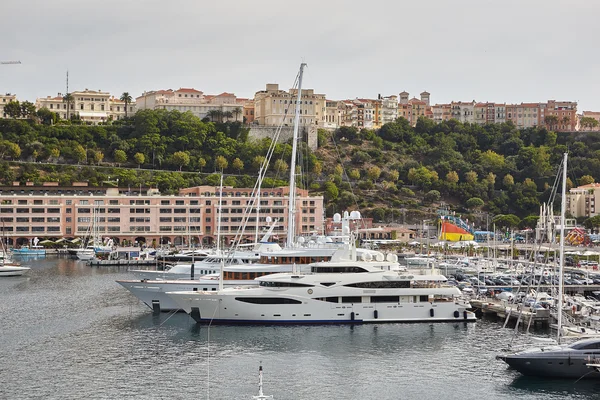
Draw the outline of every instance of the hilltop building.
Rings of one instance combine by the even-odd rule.
[[[567,195],[567,213],[574,218],[584,217],[589,218],[598,215],[600,210],[595,206],[600,203],[600,183],[593,183],[591,184],[585,185],[570,189]]]
[[[0,94],[0,117],[5,118],[7,118],[7,116],[4,112],[4,106],[10,102],[13,101],[17,101],[17,99],[16,95],[9,93],[7,93],[3,95]]]
[[[40,98],[36,99],[36,109],[46,108],[58,114],[60,118],[67,119],[67,114],[71,115],[78,115],[81,120],[87,123],[96,124],[124,118],[126,114],[125,103],[107,92],[89,90],[88,88],[83,91],[75,91],[71,93],[73,101],[70,105],[70,110],[67,110],[67,105],[62,94],[52,97]],[[136,107],[135,101],[127,105],[127,115],[135,115]]]

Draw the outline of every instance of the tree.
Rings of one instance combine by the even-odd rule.
[[[458,183],[459,179],[458,173],[455,171],[449,171],[446,175],[446,180],[448,183],[452,183],[454,184]]]
[[[489,170],[495,172],[499,172],[504,168],[505,164],[505,160],[503,155],[498,154],[491,150],[488,150],[480,155],[480,163],[484,170]]]
[[[274,168],[277,173],[282,173],[280,174],[286,173],[289,167],[287,163],[283,160],[281,159],[277,159],[274,164]]]
[[[544,122],[546,126],[550,129],[553,129],[553,127],[557,126],[559,121],[559,117],[556,115],[546,115],[544,118]]]
[[[9,117],[15,119],[20,118],[22,114],[21,104],[17,101],[11,101],[5,105],[3,109],[5,114]]]
[[[189,165],[190,161],[190,157],[188,153],[183,151],[180,151],[173,153],[172,158],[174,164],[179,167],[179,171],[181,171],[183,166],[185,166]]]
[[[360,170],[355,168],[355,169],[350,170],[349,174],[349,178],[353,179],[354,180],[359,180],[360,178]]]
[[[436,190],[431,190],[425,194],[424,199],[425,202],[430,203],[435,202],[440,200],[441,196],[440,192]]]
[[[337,187],[334,182],[328,181],[324,183],[324,195],[327,201],[334,201],[338,198],[339,192],[338,188]]]
[[[234,114],[230,111],[226,111],[222,113],[223,117],[227,119],[228,122],[230,118],[233,118]]]
[[[239,107],[235,107],[237,108],[234,108],[232,112],[235,116],[235,121],[238,121],[238,115],[242,113],[242,109]]]
[[[205,159],[203,158],[199,158],[198,161],[198,168],[199,166],[201,173],[204,167],[205,167],[207,163]]]
[[[410,168],[408,174],[408,179],[416,185],[422,188],[422,189],[426,189],[438,180],[438,175],[436,171],[430,170],[426,166],[422,166],[418,168]]]
[[[520,222],[520,220],[516,215],[512,214],[507,214],[509,215],[499,215],[493,218],[492,222],[495,223],[498,228],[503,229],[508,229],[517,228]]]
[[[145,160],[145,157],[143,153],[139,153],[139,152],[134,155],[134,159],[137,164],[138,164],[138,168],[141,168],[141,165],[144,164]]]
[[[67,108],[66,119],[69,120],[70,118],[70,111],[73,104],[75,100],[72,94],[68,93],[64,95],[62,100],[65,104],[66,102]]]
[[[99,165],[103,160],[104,158],[104,154],[102,151],[98,150],[94,150],[92,154],[92,162],[93,162]]]
[[[600,227],[600,215],[596,215],[596,216],[588,218],[583,222],[584,226],[588,229],[595,229],[599,227]]]
[[[593,177],[589,175],[583,175],[579,180],[579,185],[582,186],[594,183],[595,181]]]
[[[86,160],[87,156],[87,152],[85,148],[79,144],[76,144],[74,148],[74,154],[77,162],[80,163]]]
[[[126,152],[120,149],[114,150],[113,157],[115,161],[119,166],[127,161],[127,156]]]
[[[509,188],[511,188],[513,185],[514,187],[514,179],[512,175],[510,174],[506,174],[503,179],[503,183],[504,187]]]
[[[128,117],[128,105],[133,101],[132,96],[127,92],[125,92],[121,95],[120,100],[124,102],[125,119],[126,118]]]
[[[367,174],[368,178],[375,182],[376,181],[378,180],[381,174],[381,170],[380,168],[376,166],[373,166],[368,169]]]
[[[484,205],[484,201],[480,198],[476,197],[472,197],[466,201],[466,206],[470,209],[476,209],[481,207]]]
[[[399,177],[399,172],[396,170],[390,170],[387,175],[387,179],[391,181],[391,182],[395,182],[398,181]]]
[[[477,183],[478,178],[478,174],[474,171],[469,171],[465,173],[465,181],[468,183],[472,185],[476,183]]]
[[[589,117],[581,117],[580,120],[580,124],[584,129],[592,130],[597,127],[598,127],[599,123],[595,118]]]
[[[244,168],[244,164],[241,159],[236,157],[233,161],[232,163],[232,167],[240,173]]]
[[[39,119],[42,124],[47,125],[52,125],[58,121],[58,115],[55,113],[44,107],[44,108],[39,109],[36,113],[36,115]]]
[[[217,156],[215,159],[215,169],[218,170],[222,171],[226,169],[228,166],[228,162],[225,157],[221,156]]]
[[[265,158],[264,156],[258,155],[254,157],[252,161],[252,167],[258,171],[262,166],[264,164]]]

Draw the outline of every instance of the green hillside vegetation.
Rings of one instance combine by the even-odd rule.
[[[313,153],[302,144],[304,185],[313,193],[325,195],[328,215],[356,207],[379,222],[402,221],[413,222],[432,217],[442,201],[463,215],[481,219],[485,215],[495,215],[499,225],[527,227],[534,224],[541,203],[549,197],[563,153],[569,151],[570,186],[594,182],[600,175],[600,132],[556,133],[544,127],[518,129],[511,123],[480,125],[464,124],[454,120],[437,124],[422,117],[414,128],[403,117],[376,130],[343,127],[333,132],[319,130],[319,149]],[[8,185],[15,181],[56,181],[63,185],[84,180],[94,187],[119,180],[119,186],[156,186],[164,193],[175,193],[183,187],[205,184],[218,185],[221,169],[226,173],[225,185],[237,187],[252,187],[259,168],[270,144],[270,139],[248,140],[249,128],[241,123],[228,121],[227,116],[214,116],[201,120],[190,113],[160,110],[142,110],[126,119],[98,126],[83,125],[76,118],[62,122],[50,110],[40,110],[35,114],[27,107],[23,115],[29,119],[0,119],[0,183]],[[277,144],[272,171],[264,183],[265,187],[287,185],[291,144]]]

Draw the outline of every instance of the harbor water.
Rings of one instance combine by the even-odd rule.
[[[340,399],[598,399],[600,382],[547,380],[522,377],[494,357],[510,344],[516,345],[533,339],[515,335],[496,321],[480,320],[474,323],[339,325],[329,326],[198,326],[184,313],[155,315],[114,281],[133,277],[122,267],[94,267],[66,258],[22,260],[22,264],[33,268],[27,277],[0,278],[0,399],[248,399],[257,394],[258,366],[262,364],[264,371],[264,392],[277,400]]]

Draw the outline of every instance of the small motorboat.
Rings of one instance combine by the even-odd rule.
[[[21,267],[20,265],[13,263],[3,263],[5,264],[0,264],[0,277],[22,276],[23,275],[27,273],[30,269],[29,267]]]

